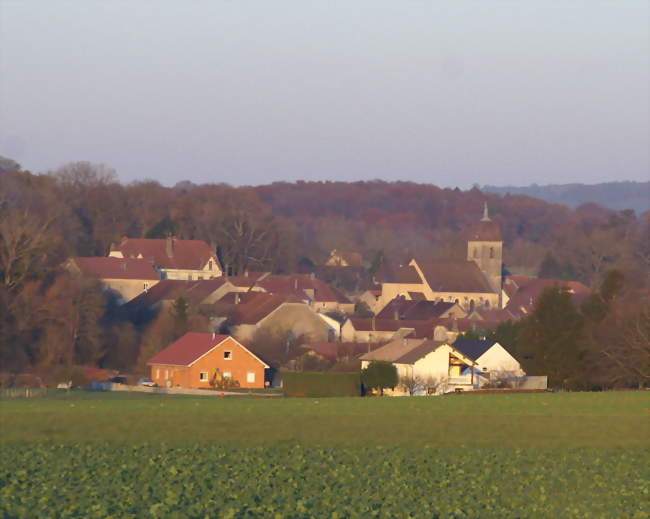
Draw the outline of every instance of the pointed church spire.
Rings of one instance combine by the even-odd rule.
[[[488,208],[487,201],[485,201],[484,204],[484,209],[483,216],[481,220],[482,221],[487,222],[491,221],[491,220],[488,213]]]

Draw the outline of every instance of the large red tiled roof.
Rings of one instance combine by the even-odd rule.
[[[269,273],[265,272],[248,272],[247,274],[234,276],[228,276],[228,280],[236,287],[242,287],[249,288],[256,284],[260,280],[268,276]]]
[[[186,366],[191,364],[229,337],[228,335],[215,335],[208,333],[195,333],[191,332],[186,334],[149,359],[148,364],[156,364]]]
[[[83,275],[97,277],[101,279],[127,279],[150,280],[159,280],[161,275],[154,269],[150,262],[144,259],[129,259],[109,257],[74,257],[71,260],[79,269]]]
[[[490,293],[494,292],[485,276],[476,263],[472,261],[432,260],[425,261],[417,259],[416,262],[423,274],[427,283],[433,292],[459,292]]]
[[[337,290],[321,280],[313,278],[309,275],[297,274],[291,275],[271,275],[259,281],[256,285],[263,288],[269,293],[277,295],[289,295],[301,298],[313,294],[310,298],[317,302],[327,302],[350,303],[349,299]]]
[[[151,262],[160,268],[173,269],[185,269],[196,270],[203,269],[210,258],[220,267],[214,251],[207,243],[201,240],[182,240],[174,238],[162,239],[139,239],[125,238],[120,244],[112,246],[112,250],[120,251],[124,257],[133,258],[141,257]]]
[[[246,324],[255,324],[267,316],[281,306],[282,304],[290,302],[294,303],[299,302],[295,298],[264,293],[259,292],[254,297],[250,297],[244,304],[235,305],[231,318],[233,324],[237,325]]]

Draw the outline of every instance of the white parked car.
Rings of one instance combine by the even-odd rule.
[[[137,383],[137,385],[151,387],[155,387],[156,385],[151,379],[147,378],[140,378]]]

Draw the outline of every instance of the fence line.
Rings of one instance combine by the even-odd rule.
[[[48,389],[43,387],[29,388],[31,387],[18,387],[14,388],[4,388],[0,389],[0,398],[7,398],[11,399],[20,398],[41,398],[47,396],[48,392]]]

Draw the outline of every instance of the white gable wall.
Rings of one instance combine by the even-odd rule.
[[[487,371],[490,373],[506,373],[513,376],[524,376],[525,374],[518,361],[498,343],[496,343],[476,360],[478,367],[482,370]]]
[[[440,379],[447,378],[449,373],[449,355],[452,349],[449,345],[442,345],[419,360],[417,360],[413,366],[413,376],[419,376],[426,379],[432,377]]]

